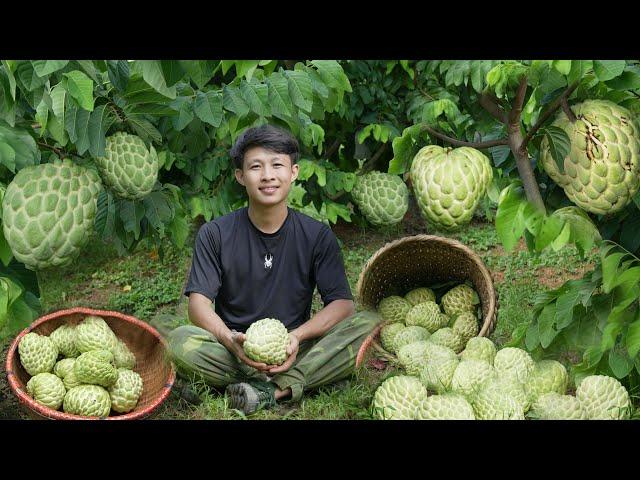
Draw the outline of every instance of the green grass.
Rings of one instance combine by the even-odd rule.
[[[167,244],[165,258],[161,261],[150,248],[141,247],[132,255],[120,258],[109,245],[93,244],[86,248],[80,259],[72,266],[39,276],[43,292],[42,300],[45,312],[77,305],[118,310],[148,320],[159,314],[173,315],[182,303],[182,291],[191,259],[192,236],[185,248],[179,249]],[[509,341],[516,326],[531,319],[533,300],[538,293],[558,286],[566,280],[580,276],[593,267],[593,256],[582,260],[573,248],[566,248],[558,252],[548,251],[535,255],[521,248],[506,253],[499,245],[495,229],[491,224],[474,223],[462,232],[450,236],[466,244],[479,254],[494,276],[494,282],[499,298],[499,307],[496,328],[490,338],[500,346]],[[307,394],[299,404],[283,402],[277,408],[255,414],[252,419],[370,419],[369,405],[374,392],[384,377],[394,373],[393,367],[382,365],[379,370],[370,366],[362,369],[351,379],[337,386],[328,386]],[[359,274],[369,258],[386,243],[407,235],[421,232],[402,227],[374,230],[353,227],[348,229],[337,229],[348,279],[354,296]],[[203,385],[194,385],[204,402],[196,407],[186,403],[173,392],[157,411],[153,418],[170,419],[243,419],[241,412],[229,409],[224,395]],[[321,308],[320,299],[316,292],[312,309],[315,313]],[[187,321],[183,314],[173,318],[173,327]]]

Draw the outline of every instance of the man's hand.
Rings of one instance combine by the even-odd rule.
[[[243,346],[246,339],[246,335],[240,332],[232,331],[229,338],[224,341],[223,343],[227,349],[236,355],[238,359],[239,359],[246,364],[260,371],[266,371],[275,366],[259,362],[255,362],[248,357],[244,351]]]
[[[288,357],[282,365],[273,367],[268,369],[269,374],[273,374],[280,373],[286,371],[291,367],[295,360],[299,349],[299,340],[297,336],[290,331],[289,336],[290,341],[286,351]]]

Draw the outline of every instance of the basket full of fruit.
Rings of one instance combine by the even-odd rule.
[[[398,349],[389,341],[399,333],[398,341],[408,343],[419,337],[436,337],[431,339],[461,351],[471,337],[488,336],[495,328],[497,312],[497,297],[490,273],[478,255],[465,245],[453,239],[430,235],[416,235],[402,238],[387,244],[372,255],[361,272],[357,284],[357,298],[360,305],[364,308],[378,311],[385,320],[361,346],[357,359],[357,365],[361,364],[365,354],[374,340],[380,340],[386,350],[394,353]]]
[[[76,420],[81,419],[97,419],[120,420],[144,418],[154,411],[167,397],[175,379],[175,371],[166,355],[166,342],[154,328],[134,317],[117,312],[78,307],[52,313],[38,319],[16,337],[7,353],[6,368],[9,384],[21,403],[27,407],[32,415],[39,418]]]

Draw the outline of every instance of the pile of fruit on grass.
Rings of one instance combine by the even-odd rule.
[[[534,361],[528,352],[522,349],[509,347],[498,350],[492,341],[484,337],[478,337],[477,294],[470,286],[462,284],[446,291],[438,305],[434,291],[425,287],[414,289],[403,296],[390,296],[379,302],[378,311],[387,320],[380,333],[382,347],[394,355],[403,373],[385,379],[375,392],[372,404],[373,416],[382,419],[411,419],[415,420],[442,419],[478,420],[571,419],[629,419],[632,407],[628,392],[618,380],[608,376],[594,375],[583,378],[576,386],[575,395],[568,395],[569,377],[566,369],[560,362],[553,360]]]
[[[48,336],[30,332],[21,339],[18,348],[21,365],[31,377],[26,384],[27,392],[36,402],[55,410],[62,409],[65,413],[93,417],[108,417],[111,412],[124,413],[132,411],[136,406],[143,391],[143,381],[141,376],[133,370],[136,363],[135,356],[123,341],[117,337],[103,318],[96,316],[88,316],[76,325],[61,325]]]

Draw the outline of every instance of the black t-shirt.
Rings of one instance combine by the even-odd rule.
[[[266,234],[257,229],[250,220],[246,207],[206,223],[200,229],[196,239],[190,276],[185,291],[186,296],[195,291],[215,302],[215,310],[229,328],[244,332],[251,323],[263,318],[277,318],[290,330],[309,320],[313,293],[316,285],[325,305],[337,299],[353,299],[351,293],[336,237],[328,226],[289,207],[287,218],[279,230],[272,234]]]

